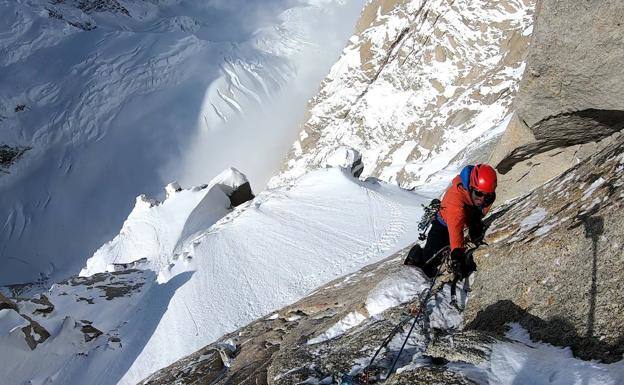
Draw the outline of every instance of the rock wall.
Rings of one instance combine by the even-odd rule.
[[[507,322],[519,322],[530,332],[533,338],[563,346],[571,346],[576,355],[585,359],[599,359],[609,363],[620,360],[624,351],[624,297],[620,296],[624,288],[624,253],[622,246],[624,235],[624,220],[621,215],[624,204],[624,139],[620,136],[604,149],[558,177],[492,214],[492,222],[487,238],[492,244],[477,254],[476,261],[479,267],[465,317],[468,328],[503,331]]]
[[[499,159],[498,170],[505,174],[516,164],[537,154],[562,147],[597,141],[611,135],[624,127],[624,75],[620,69],[624,58],[624,3],[617,0],[593,0],[580,2],[549,0],[539,0],[537,8],[533,34],[529,50],[526,69],[515,104],[517,123],[509,128],[518,137],[517,146],[507,149],[507,153]]]

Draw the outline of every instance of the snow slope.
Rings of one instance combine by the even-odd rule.
[[[253,200],[233,210],[225,208],[218,199],[211,199],[212,204],[203,207],[221,208],[226,215],[222,219],[185,239],[179,239],[182,225],[215,189],[184,190],[169,194],[164,203],[149,205],[149,198],[141,197],[117,238],[103,247],[89,260],[84,272],[96,276],[76,278],[78,285],[56,285],[47,295],[51,303],[58,304],[49,315],[36,314],[30,305],[20,302],[20,312],[26,312],[50,331],[52,337],[31,352],[13,344],[9,350],[4,344],[0,352],[13,376],[11,384],[20,384],[33,378],[44,382],[48,377],[51,384],[134,384],[151,373],[193,352],[224,334],[302,297],[312,289],[336,277],[353,272],[368,264],[379,260],[408,245],[413,240],[424,199],[417,194],[373,180],[359,182],[346,169],[330,168],[313,172],[303,177],[291,188],[280,188],[262,192]],[[110,280],[135,276],[141,286],[124,297],[111,299],[111,305],[84,286],[98,276]],[[81,336],[66,337],[61,333],[64,318],[69,315],[76,320],[87,319],[104,334],[92,341],[70,342]],[[133,261],[138,257],[147,258],[144,262],[128,266],[132,269],[111,273],[105,272],[112,259],[118,264]],[[146,239],[153,243],[148,253],[136,254],[147,244]],[[48,354],[59,346],[59,355]],[[94,305],[81,299],[93,297]],[[15,349],[25,351],[12,358]],[[177,219],[172,221],[171,212],[176,212]],[[111,342],[111,337],[119,338],[119,342]]]
[[[58,279],[77,272],[84,263],[84,257],[115,234],[131,206],[131,198],[143,192],[154,195],[172,179],[199,185],[232,164],[248,172],[253,184],[260,187],[279,166],[280,160],[297,133],[297,122],[306,102],[341,50],[361,9],[362,0],[259,1],[177,0],[155,1],[123,0],[48,1],[40,0],[0,0],[0,145],[31,147],[0,179],[0,228],[0,254],[6,263],[0,274],[0,285],[50,277]],[[277,116],[276,110],[288,111],[288,115]],[[267,142],[272,151],[264,152]]]

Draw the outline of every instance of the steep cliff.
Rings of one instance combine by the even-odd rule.
[[[535,26],[527,61],[527,70],[523,78],[518,96],[515,103],[516,115],[523,126],[529,130],[534,138],[526,138],[532,142],[513,150],[497,167],[504,174],[517,162],[556,148],[600,140],[624,128],[624,79],[620,69],[624,51],[624,4],[618,1],[561,2],[553,0],[543,0],[538,3]]]
[[[339,60],[322,83],[318,94],[310,101],[308,118],[303,125],[299,139],[290,152],[283,172],[271,181],[271,185],[283,184],[322,164],[330,152],[343,144],[361,151],[364,165],[363,176],[373,176],[408,187],[422,185],[434,174],[448,167],[476,158],[487,159],[489,150],[476,150],[486,146],[503,131],[511,115],[510,107],[524,69],[524,57],[532,26],[533,0],[507,0],[498,2],[453,0],[414,0],[410,1],[371,1],[364,10],[355,35],[351,38]]]
[[[620,294],[624,284],[624,254],[621,243],[624,238],[624,223],[621,216],[624,199],[624,139],[620,137],[602,151],[530,193],[499,209],[492,216],[492,225],[487,235],[492,244],[477,255],[478,270],[466,314],[466,322],[472,327],[499,331],[506,322],[521,322],[535,338],[564,346],[571,346],[575,354],[586,359],[601,359],[607,362],[620,360],[624,351],[624,299]]]
[[[504,197],[522,196],[494,214],[490,238],[496,242],[480,255],[476,289],[467,311],[467,319],[471,327],[501,330],[501,325],[512,320],[522,323],[535,338],[571,347],[577,356],[610,362],[620,360],[624,351],[624,304],[619,296],[624,278],[620,241],[622,237],[621,200],[623,139],[618,133],[624,126],[622,98],[624,91],[619,65],[624,57],[623,30],[624,8],[620,2],[562,2],[543,0],[538,3],[535,26],[525,72],[517,98],[515,116],[493,154],[498,169],[504,173],[501,183]],[[552,178],[549,182],[534,190],[536,186]]]

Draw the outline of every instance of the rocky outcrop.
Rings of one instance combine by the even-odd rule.
[[[537,154],[562,147],[597,141],[624,128],[624,77],[620,69],[624,54],[624,4],[616,0],[576,2],[562,2],[554,0],[540,0],[537,9],[535,26],[528,56],[526,69],[515,104],[517,123],[509,128],[512,132],[522,136],[521,140],[501,159],[497,169],[505,174],[516,164]]]
[[[127,8],[116,0],[56,0],[47,5],[46,9],[50,18],[61,20],[74,27],[87,31],[91,31],[97,28],[96,21],[90,16],[100,13],[107,13],[129,17],[131,16]]]
[[[363,171],[364,167],[361,155],[358,151],[352,148],[344,146],[341,146],[326,158],[326,167],[339,167],[348,170],[354,177],[359,178]]]
[[[8,168],[14,163],[27,151],[31,149],[30,147],[10,146],[3,143],[0,147],[0,173],[7,173]]]
[[[121,314],[146,292],[146,287],[154,278],[150,274],[147,283],[144,271],[128,269],[124,271],[98,274],[88,277],[74,277],[64,282],[57,283],[44,294],[38,294],[31,298],[24,296],[6,297],[0,293],[0,341],[4,348],[3,355],[9,359],[4,362],[9,371],[27,362],[35,362],[42,360],[48,363],[54,361],[47,356],[52,353],[61,360],[65,360],[67,356],[88,357],[90,349],[114,349],[121,348],[122,341],[119,328],[126,320]],[[31,352],[30,361],[24,359],[23,350],[29,348]],[[120,317],[118,321],[109,322],[115,317]],[[16,383],[14,379],[7,383]]]
[[[624,138],[620,137],[606,148],[565,173],[510,204],[501,208],[492,215],[493,221],[487,237],[493,244],[475,256],[479,267],[466,314],[466,321],[469,328],[503,332],[507,322],[519,322],[530,332],[533,338],[564,346],[570,346],[578,357],[614,362],[621,359],[624,352],[624,299],[620,294],[624,286],[624,255],[621,244],[624,237],[624,221],[621,215],[624,204]]]
[[[4,313],[1,317],[7,317],[6,311],[12,314],[8,317],[21,320],[22,326],[20,328],[22,335],[26,343],[31,350],[36,348],[38,344],[45,342],[50,337],[50,333],[36,321],[24,314],[20,313],[18,304],[1,294],[0,295],[0,312]]]
[[[222,190],[225,195],[229,198],[232,208],[242,204],[253,199],[254,197],[249,181],[245,175],[234,167],[230,167],[222,172],[212,180],[209,185],[215,186]]]
[[[11,300],[0,293],[0,310],[7,309],[9,309],[17,311],[17,305],[12,301]]]

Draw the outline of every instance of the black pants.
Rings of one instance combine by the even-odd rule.
[[[448,229],[437,220],[434,219],[430,230],[428,234],[425,246],[422,249],[419,245],[415,245],[410,251],[404,263],[407,265],[413,265],[421,268],[426,275],[431,278],[436,275],[438,267],[443,261],[444,256],[443,253],[438,254],[432,261],[431,258],[442,249],[450,244]]]

